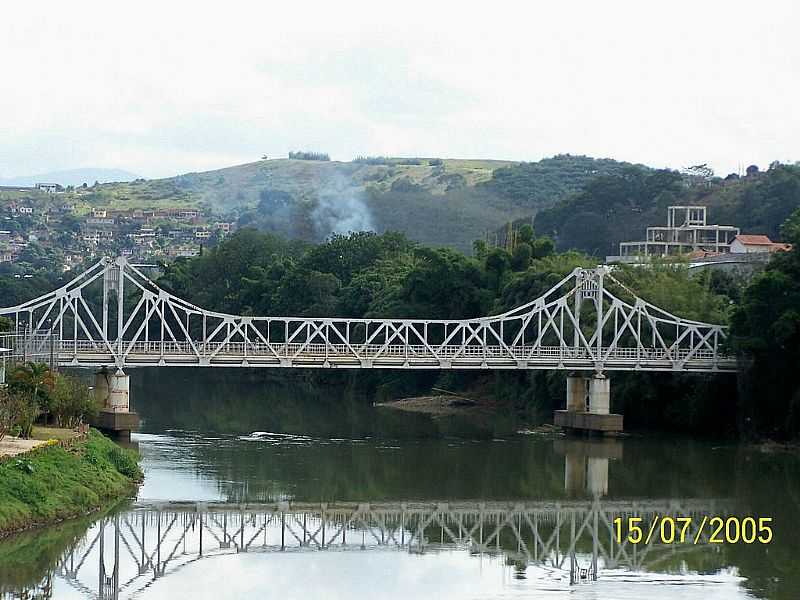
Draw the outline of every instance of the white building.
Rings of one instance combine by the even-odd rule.
[[[57,193],[59,188],[59,184],[53,183],[35,183],[35,188],[41,191],[44,191],[48,193],[53,194]]]
[[[772,242],[768,236],[764,235],[757,235],[739,234],[730,245],[730,252],[739,254],[748,253],[770,253],[778,251],[787,251],[791,249],[791,245],[787,244]]]

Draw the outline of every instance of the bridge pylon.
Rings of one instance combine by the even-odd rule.
[[[139,429],[139,415],[130,409],[130,377],[121,369],[117,369],[114,373],[105,366],[95,373],[95,397],[100,407],[94,425],[123,439],[130,439],[131,431]]]
[[[610,394],[611,382],[609,378],[602,373],[595,373],[590,376],[571,373],[566,377],[566,410],[556,410],[554,414],[554,423],[570,431],[606,434],[613,434],[623,431],[623,415],[610,413]]]

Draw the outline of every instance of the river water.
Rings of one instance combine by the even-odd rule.
[[[437,418],[372,407],[368,401],[343,392],[269,374],[227,375],[174,370],[142,371],[134,375],[132,394],[144,423],[132,441],[141,451],[146,479],[135,498],[104,514],[35,531],[0,542],[0,593],[3,597],[106,598],[408,598],[467,599],[488,598],[661,599],[800,598],[800,531],[796,517],[800,502],[800,457],[794,453],[640,432],[615,440],[583,440],[543,434],[518,435],[521,424],[510,414]],[[714,516],[770,518],[771,542],[714,543],[699,523]],[[646,534],[653,522],[654,537],[635,544],[616,532],[614,520],[640,516]],[[684,542],[663,543],[671,519],[687,523]]]

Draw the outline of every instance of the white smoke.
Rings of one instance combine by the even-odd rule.
[[[370,210],[367,205],[365,193],[362,188],[355,186],[338,173],[334,178],[319,190],[316,205],[311,214],[317,233],[324,237],[334,233],[346,235],[350,232],[367,231],[376,231]]]

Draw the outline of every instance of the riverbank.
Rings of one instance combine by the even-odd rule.
[[[72,429],[49,427],[33,426],[30,440],[11,436],[5,436],[0,442],[0,460],[6,457],[14,456],[28,452],[38,447],[46,445],[48,441],[55,439],[59,441],[70,440],[80,437],[82,433],[77,430]]]
[[[32,527],[53,523],[90,513],[133,493],[143,476],[134,452],[122,448],[96,430],[90,430],[84,437],[64,442],[54,440],[23,454],[0,458],[0,536]]]

